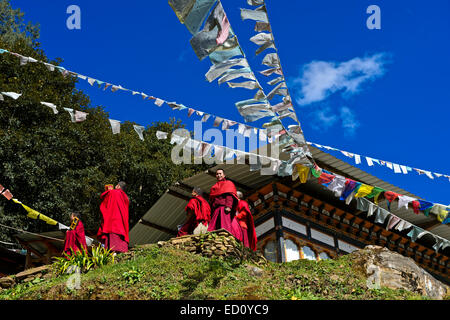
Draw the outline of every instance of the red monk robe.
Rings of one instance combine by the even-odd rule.
[[[207,226],[211,218],[211,209],[209,204],[204,198],[198,195],[191,198],[188,203],[185,209],[189,217],[188,221],[182,226],[178,232],[177,236],[183,236],[189,234],[193,234],[195,228],[201,223]]]
[[[243,242],[244,246],[248,247],[254,251],[256,251],[257,247],[257,239],[256,232],[254,224],[254,220],[247,202],[243,200],[239,200],[238,205],[236,210],[237,214],[235,218],[240,226],[242,232],[239,240]]]
[[[106,190],[101,196],[102,202],[100,206],[100,210],[102,215],[102,222],[97,234],[101,243],[107,248],[119,252],[128,252],[129,236],[129,200],[125,192],[120,189]]]
[[[210,200],[212,211],[212,216],[209,224],[208,231],[214,231],[222,228],[227,230],[237,238],[238,238],[241,231],[232,224],[235,215],[235,211],[238,201],[237,193],[235,185],[229,180],[224,179],[219,181],[211,187],[210,196]],[[230,208],[230,212],[226,212],[225,208]]]
[[[70,230],[69,229],[66,233],[64,246],[64,250],[63,252],[68,255],[71,255],[73,250],[74,255],[76,252],[80,252],[83,250],[87,250],[87,247],[85,235],[84,226],[80,219],[78,221],[74,229]]]

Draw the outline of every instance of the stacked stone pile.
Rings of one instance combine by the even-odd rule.
[[[171,239],[167,241],[162,241],[158,242],[158,246],[172,246],[178,249],[187,251],[193,253],[200,254],[206,257],[212,258],[210,257],[226,258],[228,257],[242,260],[246,259],[259,265],[267,262],[264,256],[258,251],[255,252],[245,247],[230,233],[225,229],[218,230],[199,235],[188,235]]]

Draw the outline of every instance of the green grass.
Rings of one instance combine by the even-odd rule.
[[[150,300],[182,299],[195,300],[212,299],[216,300],[231,299],[243,300],[247,299],[256,300],[264,299],[277,300],[318,300],[322,299],[357,300],[368,300],[387,299],[391,300],[424,299],[427,298],[404,290],[395,290],[384,288],[369,291],[366,286],[366,279],[347,256],[334,260],[313,261],[301,260],[280,264],[270,262],[263,266],[259,266],[263,271],[262,275],[256,276],[249,273],[247,261],[212,259],[168,247],[159,248],[155,246],[134,249],[129,255],[117,255],[115,263],[95,268],[81,274],[80,289],[71,290],[65,285],[70,276],[53,274],[52,278],[45,280],[36,280],[35,283],[20,284],[10,289],[0,291],[0,299],[103,299],[114,300],[118,299],[135,300],[139,299]]]

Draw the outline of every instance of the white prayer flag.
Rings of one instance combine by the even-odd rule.
[[[262,141],[266,141],[267,139],[267,129],[260,129],[259,132],[259,140]]]
[[[2,94],[14,99],[15,100],[16,100],[23,94],[19,94],[14,92],[1,92]]]
[[[120,133],[120,121],[111,119],[109,119],[112,129],[113,134],[117,134]]]
[[[214,121],[213,126],[215,127],[219,126],[223,119],[223,118],[216,116],[215,120]]]
[[[85,121],[88,114],[89,113],[87,113],[80,111],[76,110],[75,113],[75,122],[81,122]]]
[[[244,134],[245,128],[246,126],[243,124],[239,124],[238,127],[238,133],[240,134]]]
[[[394,227],[401,219],[398,217],[394,215],[391,215],[389,219],[388,226],[387,225],[387,230],[388,230]]]
[[[204,122],[205,122],[209,119],[210,115],[208,114],[204,114],[201,121]]]
[[[145,129],[145,127],[144,126],[134,125],[133,124],[134,129],[138,135],[141,140],[143,141],[144,140],[143,133]]]
[[[243,135],[246,137],[250,138],[251,132],[252,132],[252,128],[248,126],[245,126],[245,130]]]
[[[57,106],[51,103],[45,102],[40,102],[41,104],[51,108],[53,110],[54,114],[57,114],[58,113]]]
[[[60,223],[58,223],[58,229],[61,230],[69,230],[71,229],[67,226]]]
[[[62,108],[65,110],[69,112],[71,119],[72,122],[75,122],[75,119],[74,110],[70,108]]]
[[[234,150],[229,148],[225,148],[225,157],[223,158],[227,159],[231,159],[235,154],[235,151]]]
[[[435,179],[434,178],[430,171],[424,171],[426,170],[423,171],[427,176],[428,177],[431,179]]]
[[[156,132],[156,136],[159,140],[163,139],[167,139],[168,133],[160,131],[158,131]]]
[[[54,65],[48,63],[44,63],[44,64],[47,68],[49,71],[53,72],[55,69]],[[86,80],[86,77],[82,76],[85,77],[81,79]]]
[[[159,107],[161,107],[163,105],[164,101],[164,100],[157,98],[156,98],[155,102],[153,103]]]
[[[219,160],[218,164],[219,162],[220,164],[223,160],[224,152],[224,148],[221,146],[214,145],[214,158],[217,160],[215,161]]]

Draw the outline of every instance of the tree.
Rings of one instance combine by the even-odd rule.
[[[140,218],[171,184],[206,168],[198,165],[175,165],[170,160],[171,145],[168,140],[159,140],[154,136],[157,130],[170,132],[183,125],[174,119],[169,123],[156,122],[147,127],[144,133],[145,140],[141,142],[133,128],[133,122],[122,123],[120,134],[112,135],[107,113],[102,106],[91,107],[89,97],[76,88],[77,78],[63,75],[59,70],[51,72],[42,63],[31,63],[21,66],[18,57],[5,53],[0,55],[0,91],[22,93],[21,97],[16,100],[6,97],[0,103],[0,184],[10,189],[15,198],[30,207],[62,223],[69,224],[68,215],[72,210],[80,212],[87,230],[97,231],[99,224],[100,195],[104,189],[104,185],[122,180],[127,181],[127,193],[130,199],[130,227]],[[23,22],[23,13],[10,8],[8,1],[0,1],[0,48],[56,65],[60,64],[62,60],[49,61],[37,43],[38,27]],[[0,197],[0,223],[35,232],[56,230],[43,222],[26,218],[26,212],[21,206]],[[79,123],[71,123],[69,113],[62,110],[62,106],[89,113],[86,121]],[[11,241],[14,231],[1,230],[0,239]],[[49,108],[41,104],[41,100],[59,106],[60,113],[56,114]]]

